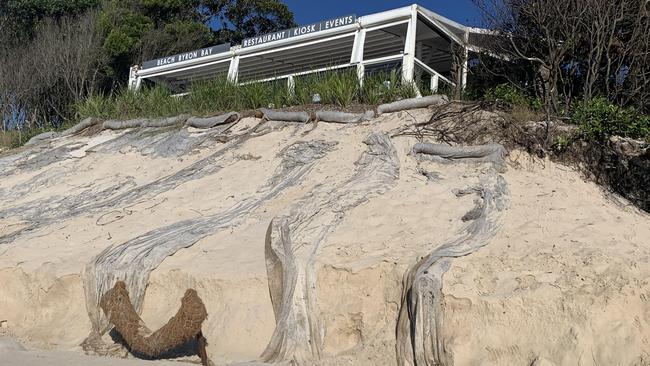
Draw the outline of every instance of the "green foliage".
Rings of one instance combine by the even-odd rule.
[[[107,55],[113,58],[131,54],[139,41],[146,33],[154,28],[154,24],[152,20],[147,17],[132,10],[116,7],[114,3],[109,3],[103,10],[100,16],[100,25],[106,34],[106,38],[104,42],[104,49]]]
[[[496,86],[495,88],[488,89],[485,94],[484,99],[490,101],[495,101],[504,103],[511,107],[520,106],[532,106],[532,100],[526,95],[517,87],[511,84],[505,83]]]
[[[627,108],[623,108],[616,105],[604,98],[599,97],[586,102],[577,104],[574,108],[571,118],[572,122],[578,125],[582,133],[589,139],[599,140],[609,136],[616,135],[633,138],[650,138],[650,116],[644,115],[632,107]]]
[[[296,26],[293,14],[287,6],[283,2],[276,0],[204,0],[204,7],[208,9],[213,18],[220,20],[221,24],[221,28],[216,31],[216,37],[219,42],[225,42],[238,43],[245,38],[289,28]]]
[[[358,78],[355,70],[346,70],[338,72],[321,73],[319,83],[316,84],[316,90],[321,97],[322,103],[336,105],[344,107],[348,106],[354,102],[357,96],[359,87],[358,82]]]
[[[10,37],[11,43],[19,44],[30,39],[33,35],[39,22],[47,17],[58,19],[63,16],[80,14],[99,5],[100,0],[4,0],[0,2],[0,29],[5,35]]]
[[[172,116],[184,113],[195,115],[209,115],[223,112],[256,109],[263,107],[280,108],[298,105],[311,104],[313,95],[320,94],[322,103],[346,107],[356,103],[367,104],[379,104],[416,96],[413,84],[404,84],[399,81],[399,73],[387,74],[378,74],[365,80],[363,88],[359,86],[356,70],[341,70],[308,75],[296,79],[293,95],[289,90],[286,79],[270,82],[236,85],[222,77],[192,84],[187,95],[180,97],[172,96],[168,89],[158,86],[144,89],[136,93],[125,90],[111,96],[94,95],[78,104],[75,109],[77,118],[95,117],[107,119],[126,119],[146,117],[150,118]]]
[[[376,104],[386,103],[402,99],[412,98],[416,96],[416,84],[404,83],[402,80],[401,74],[397,69],[389,72],[376,73],[365,78],[361,92],[360,99],[362,103],[375,105]]]
[[[185,96],[182,100],[186,105],[186,110],[195,114],[205,114],[216,111],[225,111],[238,110],[242,104],[239,96],[238,87],[229,81],[224,77],[220,77],[207,81],[199,82],[192,85],[189,95]]]
[[[101,95],[92,95],[87,98],[75,106],[76,117],[80,120],[89,117],[93,117],[107,119],[114,115],[115,115],[115,105],[112,100]]]
[[[572,144],[573,140],[571,137],[563,135],[559,135],[554,138],[552,143],[552,147],[555,151],[559,153],[563,152]]]

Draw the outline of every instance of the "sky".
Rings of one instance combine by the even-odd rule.
[[[361,16],[405,6],[411,5],[416,3],[441,15],[463,24],[473,26],[480,24],[480,15],[471,0],[354,0],[282,0],[294,12],[296,23],[302,25],[316,22],[343,15],[354,14]]]

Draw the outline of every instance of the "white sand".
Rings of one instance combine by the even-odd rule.
[[[266,181],[279,161],[277,153],[293,141],[321,139],[338,142],[336,150],[323,159],[300,186],[290,188],[249,216],[243,225],[209,236],[164,261],[152,274],[141,315],[151,329],[162,325],[173,315],[186,288],[196,288],[210,313],[204,327],[210,357],[218,364],[256,360],[264,349],[276,325],[269,296],[264,255],[264,237],[270,220],[316,185],[327,180],[342,180],[352,174],[355,162],[366,147],[360,141],[373,130],[389,131],[412,118],[406,113],[387,115],[372,123],[354,127],[321,123],[310,133],[311,126],[284,128],[251,140],[225,156],[220,172],[182,185],[163,194],[122,207],[109,207],[105,212],[59,221],[21,236],[9,244],[0,244],[0,320],[5,333],[15,337],[30,349],[57,350],[52,352],[11,353],[0,357],[1,365],[146,365],[150,362],[90,359],[64,351],[76,348],[90,332],[80,275],[85,264],[105,248],[167,224],[223,210],[251,194]],[[543,365],[642,365],[650,359],[650,217],[608,198],[599,189],[568,168],[549,162],[534,162],[527,156],[514,152],[506,174],[511,201],[502,230],[492,242],[474,254],[455,260],[444,278],[444,314],[443,340],[454,365]],[[394,189],[352,210],[330,237],[318,258],[318,302],[325,328],[325,358],[319,364],[395,365],[394,334],[404,272],[409,265],[455,234],[461,223],[459,219],[473,206],[472,197],[456,198],[450,190],[469,186],[475,166],[426,165],[443,176],[441,182],[429,182],[416,171],[416,161],[407,154],[415,139],[400,137],[394,139],[401,163],[399,182]],[[20,172],[0,181],[0,210],[93,187],[107,187],[116,182],[141,185],[185,167],[214,151],[220,144],[215,142],[181,158],[150,158],[128,149],[113,154],[93,153],[82,147],[76,158],[56,163],[34,172]],[[44,175],[40,189],[29,194],[5,196],[9,192],[39,174]],[[0,235],[10,234],[25,224],[18,217],[6,217],[0,224]],[[116,135],[112,131],[90,138],[75,138],[91,146]],[[427,111],[412,111],[418,121],[428,118]],[[252,125],[258,121],[246,120],[238,128]]]

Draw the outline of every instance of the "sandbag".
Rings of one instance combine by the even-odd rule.
[[[368,121],[375,117],[375,111],[369,110],[363,113],[349,113],[337,111],[320,111],[316,112],[316,116],[317,120],[322,121],[336,123],[359,123]]]
[[[181,115],[177,116],[159,119],[146,121],[143,123],[142,127],[167,127],[176,125],[184,122],[190,117],[187,115]]]
[[[148,122],[146,119],[135,119],[131,120],[122,121],[112,120],[108,120],[103,123],[103,129],[117,130],[141,127]]]
[[[417,143],[412,147],[411,155],[424,154],[437,159],[453,161],[480,162],[489,162],[500,166],[504,164],[504,158],[506,155],[506,150],[501,144],[491,144],[476,146],[451,146],[443,144],[423,143]]]
[[[97,123],[97,120],[89,117],[85,119],[73,126],[61,132],[61,136],[68,136],[76,134],[89,127]]]
[[[31,138],[25,145],[26,146],[32,145],[48,140],[55,138],[59,136],[59,132],[50,131],[49,132],[45,132],[37,135]]]
[[[433,95],[429,96],[418,98],[407,99],[386,104],[379,105],[377,108],[378,114],[388,113],[412,109],[421,108],[425,108],[434,105],[441,105],[449,102],[448,96],[444,95]]]
[[[230,112],[219,116],[209,117],[192,117],[187,120],[186,125],[191,127],[205,129],[211,128],[219,125],[236,122],[240,119],[240,114],[236,112]]]
[[[280,111],[261,108],[260,111],[263,114],[263,118],[267,120],[305,123],[309,122],[311,118],[308,112],[290,112]]]

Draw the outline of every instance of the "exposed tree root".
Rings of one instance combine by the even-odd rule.
[[[151,357],[157,357],[196,338],[198,342],[197,354],[201,357],[203,364],[207,366],[209,362],[205,350],[205,342],[200,328],[207,317],[207,311],[202,301],[195,290],[191,289],[187,290],[181,301],[181,306],[177,313],[163,326],[154,332],[147,327],[134,309],[124,282],[118,281],[113,288],[103,295],[101,301],[101,307],[107,317],[132,351]]]

